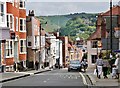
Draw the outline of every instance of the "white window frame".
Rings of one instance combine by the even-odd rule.
[[[6,49],[5,47],[6,51],[5,54],[6,52],[6,59],[7,58],[14,57],[14,41],[12,40],[7,40],[6,43]],[[10,44],[12,41],[12,48],[11,48]],[[9,52],[9,55],[7,55],[8,54],[7,51]],[[11,51],[12,49],[12,54],[11,55]],[[7,44],[8,44],[8,45],[7,46]]]
[[[19,27],[20,32],[26,32],[26,18],[20,18],[19,21],[20,26]],[[21,20],[23,21],[23,27],[22,25],[23,30],[22,31],[20,27],[21,27],[20,19]]]
[[[4,23],[5,21],[5,17],[4,19],[5,15],[5,8],[4,3],[1,3],[0,1],[0,23]],[[3,13],[1,10],[1,5],[3,5]]]
[[[27,53],[26,50],[27,47],[26,46],[26,39],[20,39],[19,44],[20,42],[20,54],[26,54]],[[24,43],[25,45],[21,46],[21,41],[23,41],[23,45]],[[23,52],[21,52],[21,47],[23,48]],[[24,50],[25,47],[25,52]]]
[[[26,3],[25,5],[25,0],[21,0],[20,0],[19,5],[19,9],[26,9],[25,7]],[[23,7],[20,7],[20,2],[22,1],[22,3]]]
[[[8,27],[8,25],[7,26],[7,27],[11,28],[9,29],[14,31],[14,18],[13,14],[7,14],[8,18],[7,21],[7,25],[8,23],[9,25]],[[10,16],[12,16],[12,21],[11,23],[10,21]],[[12,22],[12,28],[10,27],[11,24]]]
[[[14,4],[15,2],[15,7],[18,8],[18,0],[15,0]]]
[[[16,17],[16,31],[18,31],[18,25],[19,21],[18,23],[18,17]]]

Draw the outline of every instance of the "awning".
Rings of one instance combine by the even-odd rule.
[[[119,53],[120,53],[120,50],[115,50],[112,52]]]
[[[10,29],[7,27],[0,27],[0,40],[10,39]]]

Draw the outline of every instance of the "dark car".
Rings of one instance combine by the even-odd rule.
[[[82,65],[81,67],[81,62],[78,60],[74,60],[70,61],[70,63],[68,67],[68,72],[70,72],[72,70],[81,71]]]

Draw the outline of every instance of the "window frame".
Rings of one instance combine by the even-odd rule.
[[[6,41],[6,46],[5,49],[6,51],[5,51],[5,56],[6,56],[6,58],[14,57],[14,41],[13,40],[8,40]],[[11,42],[12,42],[12,47],[11,47]],[[9,53],[9,55],[7,55]],[[9,52],[7,53],[7,52]]]
[[[20,0],[19,5],[19,9],[26,9],[26,8],[25,5],[26,7],[25,1],[26,0]],[[22,1],[22,7],[20,7],[21,3]]]
[[[98,44],[97,46],[98,42],[99,41],[91,41],[91,48],[98,48]]]
[[[18,29],[18,25],[19,21],[18,23],[18,17],[16,17],[16,31],[20,31]]]
[[[4,12],[5,8],[4,3],[0,2],[0,12],[1,22],[0,23],[4,23],[5,21],[5,10]],[[3,13],[1,10],[3,4]]]
[[[9,27],[10,28],[10,30],[16,31],[14,30],[14,17],[13,14],[7,14],[7,27]],[[12,22],[11,22],[10,15],[12,17]],[[12,26],[11,26],[12,23]],[[9,24],[9,26],[8,25]],[[12,27],[12,28],[11,28]]]
[[[20,32],[26,32],[26,18],[19,18],[19,25],[20,23],[19,28]],[[21,22],[20,24],[21,19],[23,23],[22,26],[23,30],[21,30]]]
[[[94,59],[97,60],[97,55],[91,55],[91,62],[93,64],[97,63],[96,62],[96,61],[93,63],[93,57],[92,56],[94,56]],[[96,57],[96,58],[95,59],[95,57]]]
[[[26,54],[27,53],[26,49],[27,47],[26,46],[26,39],[20,39],[19,42],[20,40],[19,44],[20,42],[20,54]],[[21,46],[21,41],[23,41],[23,45],[24,43],[25,45]],[[21,47],[23,48],[23,52],[21,52]],[[25,52],[24,50],[25,47]]]

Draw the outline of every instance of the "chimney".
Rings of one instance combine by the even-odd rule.
[[[29,10],[29,12],[28,16],[35,16],[34,11],[35,10]]]

